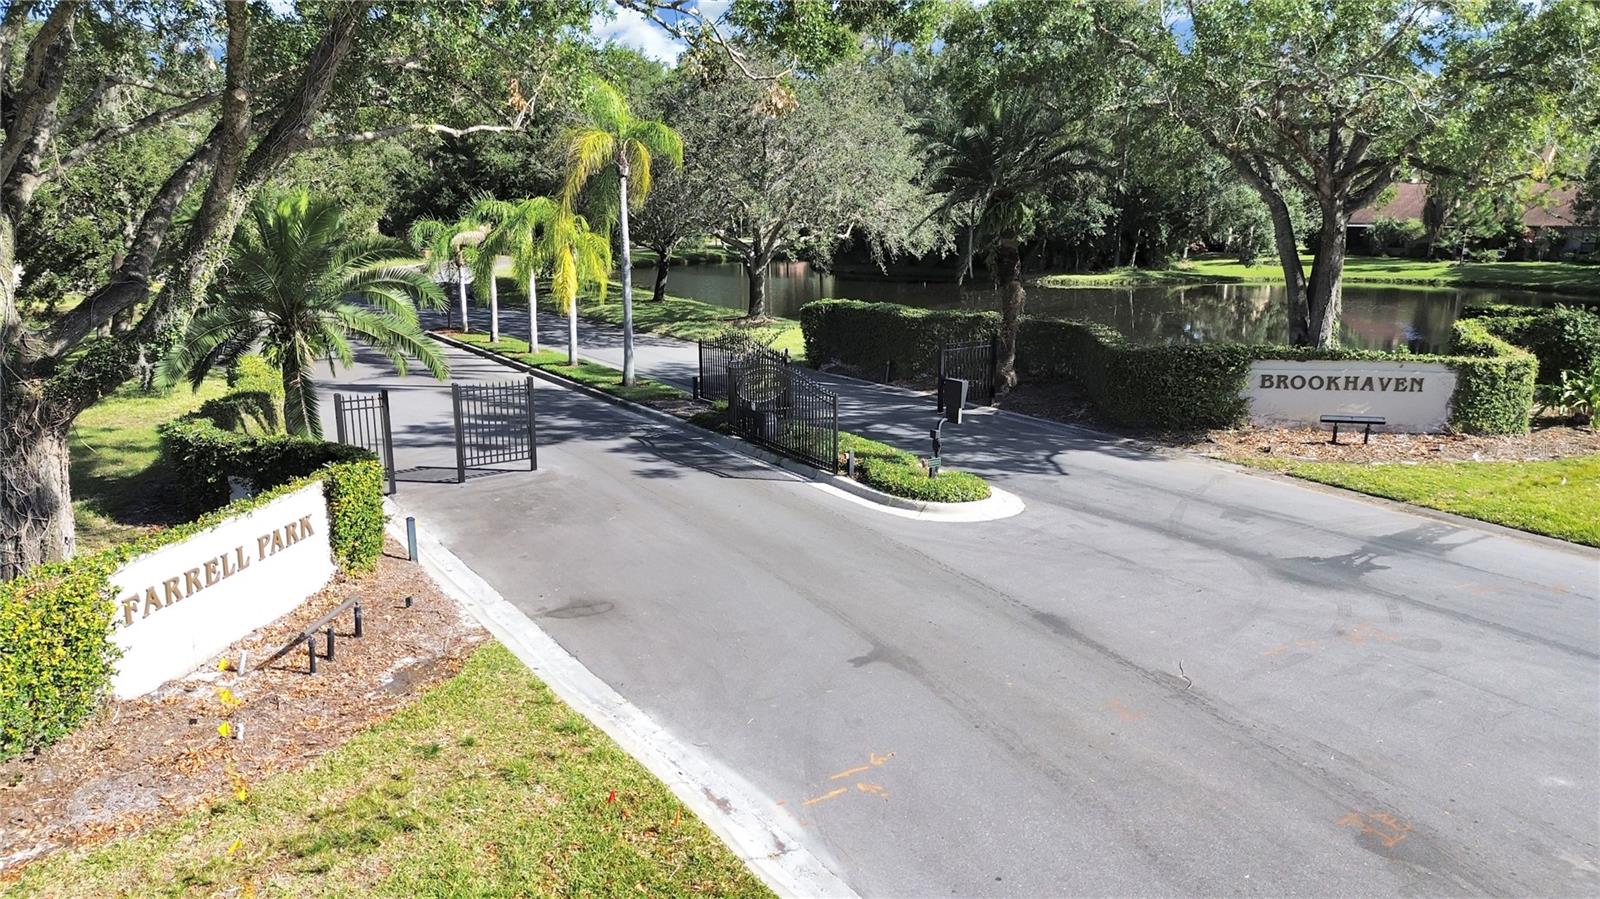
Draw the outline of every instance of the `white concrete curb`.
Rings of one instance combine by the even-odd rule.
[[[758,460],[793,473],[840,497],[894,516],[916,520],[967,523],[990,521],[1012,517],[1024,511],[1025,505],[1019,497],[990,485],[991,496],[981,501],[950,503],[912,500],[882,492],[846,476],[830,474],[741,440],[696,427],[673,415],[630,401],[619,398],[605,392],[446,336],[430,331],[429,336],[438,341],[513,369],[568,388],[643,416],[672,425],[724,450]]]
[[[562,699],[603,731],[658,778],[724,841],[756,876],[781,897],[854,897],[858,894],[798,839],[799,825],[753,785],[675,737],[600,679],[418,524],[418,560],[428,574]],[[387,528],[392,536],[405,543],[404,508],[386,499],[392,514]]]

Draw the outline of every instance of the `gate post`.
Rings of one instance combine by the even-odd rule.
[[[534,400],[534,378],[530,376],[526,378],[526,394],[527,424],[530,458],[530,471],[536,471],[538,467],[537,457],[536,424]]]
[[[392,431],[390,412],[389,393],[388,389],[380,389],[379,394],[381,424],[383,435],[383,444],[384,460],[388,482],[388,493],[393,496],[396,492],[396,467],[393,450]]]
[[[334,407],[336,422],[336,442],[343,444],[346,443],[346,433],[343,403],[343,396],[338,393],[334,393]]]
[[[945,345],[941,344],[938,353],[938,360],[936,368],[936,385],[942,384],[944,380],[946,371],[945,359],[946,349]],[[942,390],[936,388],[935,392],[936,398],[936,412],[942,412],[944,407],[944,400]]]
[[[460,386],[456,383],[451,384],[456,447],[458,483],[464,483],[466,475],[465,464],[465,451]]]
[[[988,377],[989,385],[988,396],[990,405],[993,405],[998,392],[999,380],[998,376],[999,340],[998,336],[991,336],[989,343],[990,351],[990,361]]]

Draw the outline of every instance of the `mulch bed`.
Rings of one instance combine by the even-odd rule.
[[[97,718],[41,753],[0,763],[0,883],[17,873],[23,864],[44,854],[136,831],[242,789],[274,773],[301,768],[458,671],[471,650],[489,636],[391,542],[374,573],[356,579],[341,576],[291,614],[243,638],[204,667],[141,698],[110,702]],[[364,637],[354,640],[349,612],[335,621],[335,660],[319,659],[317,675],[308,674],[305,650],[301,647],[263,668],[255,668],[292,636],[352,595],[363,599]],[[244,727],[243,740],[222,736],[218,726]],[[235,671],[241,651],[249,653],[244,674]]]

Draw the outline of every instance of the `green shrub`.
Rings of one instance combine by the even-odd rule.
[[[385,517],[382,500],[386,475],[377,458],[370,458],[329,464],[311,475],[323,479],[325,497],[328,505],[330,545],[340,567],[348,571],[368,571],[373,569],[383,549]]]
[[[1492,334],[1531,352],[1539,359],[1538,382],[1546,384],[1556,384],[1562,371],[1589,371],[1600,363],[1600,314],[1581,308],[1561,306],[1542,308],[1497,304],[1464,308],[1461,316],[1481,323]]]
[[[0,584],[0,761],[51,743],[90,717],[106,694],[116,654],[110,637],[114,606],[109,580],[115,566],[110,556],[99,554],[61,563],[41,566],[14,580]]]
[[[241,357],[227,371],[228,393],[203,403],[195,413],[197,417],[208,419],[224,430],[246,432],[253,427],[261,433],[277,433],[283,430],[282,417],[283,392],[281,376],[262,356],[252,354]]]
[[[1462,319],[1453,324],[1451,347],[1454,355],[1447,360],[1457,374],[1457,385],[1451,404],[1451,424],[1458,432],[1486,434],[1519,434],[1528,432],[1534,396],[1538,362],[1534,355],[1491,333],[1482,320]]]
[[[1450,364],[1457,374],[1450,425],[1468,433],[1523,433],[1527,431],[1536,359],[1488,332],[1482,320],[1458,321],[1452,356],[1401,354],[1374,351],[1232,344],[1136,345],[1109,327],[1093,323],[1027,318],[1019,326],[1017,363],[1019,375],[1029,380],[1074,382],[1081,387],[1103,417],[1123,426],[1183,429],[1236,426],[1245,420],[1249,408],[1242,394],[1252,360],[1397,360]],[[814,361],[831,359],[868,368],[881,365],[884,359],[924,360],[916,371],[932,371],[937,348],[945,342],[989,335],[999,323],[992,313],[915,310],[895,313],[893,305],[823,299],[801,308],[808,358]]]
[[[855,452],[859,479],[870,487],[895,496],[926,502],[970,502],[985,499],[990,495],[989,485],[980,477],[967,472],[945,469],[935,478],[930,478],[921,461],[911,453],[855,435],[841,432],[839,436],[839,452]]]
[[[799,314],[806,345],[806,357],[814,366],[831,360],[878,371],[888,362],[896,379],[913,378],[932,374],[936,370],[938,350],[946,343],[985,338],[998,334],[999,320],[998,313],[960,310],[929,310],[896,304],[824,299],[804,305]]]

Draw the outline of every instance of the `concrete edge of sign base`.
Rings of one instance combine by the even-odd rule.
[[[675,737],[590,671],[476,573],[428,533],[425,522],[418,527],[418,561],[425,571],[567,704],[583,715],[667,786],[687,807],[709,826],[764,883],[782,897],[854,897],[858,895],[826,863],[798,840],[800,825],[736,773],[723,767],[690,744]],[[403,515],[392,515],[387,529],[398,541],[406,540],[402,506],[386,499],[386,505]]]
[[[990,496],[984,500],[951,503],[914,500],[885,493],[846,476],[831,474],[739,439],[700,428],[670,414],[612,395],[593,387],[505,357],[497,353],[430,331],[429,336],[440,342],[516,370],[692,433],[699,439],[730,452],[745,456],[791,472],[846,500],[893,515],[917,520],[968,523],[991,521],[1012,517],[1024,511],[1025,505],[1019,497],[990,484]]]

